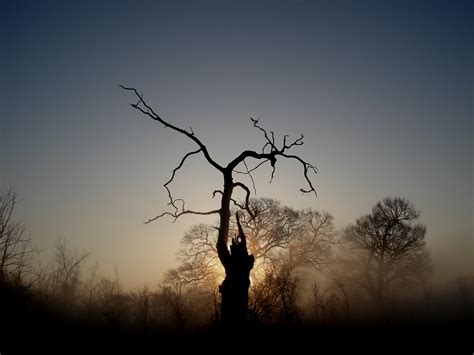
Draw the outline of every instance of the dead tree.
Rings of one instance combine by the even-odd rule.
[[[252,210],[249,204],[251,190],[242,182],[234,180],[234,174],[247,175],[254,182],[251,173],[269,161],[272,169],[270,183],[273,179],[277,160],[280,157],[297,161],[302,167],[303,175],[309,187],[299,189],[302,194],[311,193],[317,194],[309,176],[310,172],[317,173],[317,169],[298,156],[288,153],[293,147],[303,145],[303,135],[289,142],[289,136],[285,134],[281,147],[278,146],[273,131],[269,132],[259,125],[259,119],[250,118],[254,127],[261,131],[265,139],[264,144],[260,152],[246,149],[225,166],[218,164],[211,156],[207,148],[195,134],[192,129],[186,130],[169,123],[157,114],[152,107],[146,103],[141,93],[137,89],[120,85],[120,87],[135,94],[137,102],[130,105],[150,118],[161,123],[165,127],[180,133],[196,143],[198,149],[185,154],[178,165],[172,172],[171,177],[164,185],[169,197],[169,205],[174,210],[161,213],[145,222],[149,223],[165,216],[171,216],[175,221],[180,217],[187,214],[208,215],[219,214],[218,236],[216,248],[219,259],[225,269],[226,277],[221,287],[222,300],[221,311],[221,318],[224,324],[234,324],[246,319],[247,311],[248,289],[249,279],[248,275],[253,265],[253,257],[248,255],[245,239],[243,232],[233,240],[229,250],[228,243],[231,212],[231,203],[248,212],[252,219],[258,211]],[[177,172],[189,157],[201,153],[207,162],[221,173],[223,178],[223,189],[213,191],[213,197],[220,194],[221,200],[219,209],[207,211],[198,211],[187,209],[184,200],[174,198],[169,187]],[[242,189],[245,193],[245,201],[241,204],[232,197],[235,189]],[[247,161],[253,159],[258,163],[250,169]],[[242,279],[246,277],[246,282],[237,282],[235,278]],[[238,170],[241,165],[245,170]]]

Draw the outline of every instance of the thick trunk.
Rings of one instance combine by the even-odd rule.
[[[247,319],[248,303],[248,291],[250,284],[249,273],[253,266],[254,260],[253,256],[248,254],[245,237],[239,223],[239,235],[232,239],[230,250],[227,248],[228,241],[230,214],[230,205],[233,186],[232,176],[228,175],[224,175],[224,189],[221,203],[219,232],[217,244],[217,249],[219,258],[225,269],[226,275],[225,279],[219,289],[222,298],[221,307],[221,320],[224,325],[234,325],[243,322]]]

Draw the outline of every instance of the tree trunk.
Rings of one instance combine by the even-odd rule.
[[[224,267],[226,275],[225,279],[219,288],[221,295],[221,320],[223,324],[232,326],[246,321],[248,309],[248,291],[250,284],[250,280],[249,275],[254,263],[254,257],[248,254],[245,236],[240,225],[239,219],[237,214],[237,221],[239,229],[239,235],[232,239],[230,251],[227,246],[228,242],[230,215],[230,205],[233,188],[233,183],[231,174],[224,174],[224,188],[221,203],[219,233],[217,243],[217,249],[219,258]]]

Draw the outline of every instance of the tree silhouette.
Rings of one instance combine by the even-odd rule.
[[[237,282],[234,278],[241,279],[242,275],[248,274],[247,268],[251,267],[245,241],[245,237],[243,233],[233,240],[230,251],[228,246],[231,211],[231,203],[247,212],[253,218],[257,212],[250,209],[249,202],[251,191],[244,183],[234,180],[234,173],[240,173],[248,176],[253,180],[251,173],[267,162],[271,164],[272,170],[270,181],[272,181],[275,171],[277,160],[280,157],[297,161],[302,167],[302,172],[309,187],[300,189],[301,194],[312,193],[317,195],[309,176],[310,172],[317,172],[316,168],[298,156],[288,153],[293,147],[303,145],[303,135],[289,142],[289,136],[285,135],[279,147],[273,132],[269,132],[259,125],[259,120],[251,118],[254,127],[261,131],[265,139],[264,144],[260,152],[252,150],[244,150],[225,166],[218,164],[211,156],[207,148],[195,134],[191,127],[188,131],[171,124],[158,115],[145,101],[137,89],[120,85],[123,89],[134,93],[138,101],[130,105],[150,118],[179,133],[191,140],[197,145],[198,149],[185,154],[178,165],[172,172],[171,177],[164,185],[168,193],[169,204],[174,210],[165,212],[148,220],[146,224],[165,216],[170,216],[175,220],[181,216],[188,214],[206,215],[219,214],[218,237],[216,247],[219,259],[224,267],[226,275],[221,292],[222,297],[221,316],[223,323],[230,324],[235,324],[246,318],[248,293],[248,279],[244,282]],[[177,172],[189,157],[200,153],[204,156],[207,162],[222,174],[223,182],[223,189],[214,191],[213,196],[220,195],[221,199],[219,209],[207,211],[197,211],[186,209],[184,200],[174,198],[168,186],[173,180]],[[245,201],[242,205],[232,197],[235,189],[242,189],[246,194]],[[257,160],[257,164],[249,169],[247,161],[251,159]],[[236,170],[242,165],[246,171]],[[234,285],[229,288],[225,285]]]
[[[279,201],[271,198],[252,198],[249,202],[250,210],[259,210],[253,219],[246,213],[239,214],[243,230],[246,236],[247,248],[261,267],[273,269],[274,264],[283,262],[292,270],[299,267],[303,267],[322,271],[326,269],[330,261],[335,234],[332,215],[327,212],[310,209],[297,210],[286,206],[282,206]],[[174,284],[193,284],[212,281],[220,271],[219,260],[217,254],[215,229],[214,225],[198,224],[190,227],[185,233],[181,241],[181,247],[178,253],[179,266],[166,272],[166,281]],[[237,231],[237,226],[231,223],[230,232]],[[257,281],[253,272],[252,282]]]
[[[349,245],[351,257],[347,260],[349,270],[358,274],[359,282],[379,306],[383,307],[387,294],[391,286],[399,282],[408,282],[425,278],[430,273],[430,260],[425,241],[426,227],[421,224],[415,224],[421,214],[408,200],[397,197],[393,198],[387,197],[373,206],[371,214],[363,216],[356,220],[356,224],[347,227],[344,233],[344,239]]]
[[[19,221],[14,220],[13,214],[17,203],[17,195],[13,188],[8,188],[4,193],[0,194],[0,283],[5,281],[19,285],[30,286],[35,283],[37,279],[32,263],[33,256],[37,251],[32,245],[30,237],[25,235],[26,227]],[[30,280],[26,279],[31,276]]]
[[[244,211],[239,214],[249,253],[253,255],[258,271],[251,272],[251,286],[249,290],[249,318],[261,322],[284,322],[298,318],[297,307],[288,307],[297,299],[287,295],[296,295],[298,286],[304,282],[301,278],[301,273],[317,271],[325,273],[329,270],[335,234],[332,215],[327,212],[321,212],[311,209],[297,210],[283,205],[277,200],[270,198],[251,198],[249,202],[250,208],[259,211],[253,219]],[[201,292],[208,300],[208,308],[214,308],[214,295],[224,271],[220,264],[215,246],[217,237],[214,225],[198,224],[190,227],[183,236],[178,254],[179,266],[166,271],[164,282],[174,287]],[[238,232],[238,227],[231,222],[230,233]]]
[[[78,291],[83,264],[90,255],[88,252],[79,252],[76,250],[70,250],[67,245],[66,240],[63,238],[56,240],[55,245],[53,272],[54,277],[53,282],[63,305],[66,308],[72,305],[76,302],[76,298]]]
[[[260,212],[253,218],[244,213],[242,224],[247,237],[250,252],[258,259],[265,259],[271,263],[280,262],[284,259],[290,270],[299,267],[310,267],[320,270],[324,269],[331,251],[334,234],[333,216],[327,212],[310,209],[298,210],[285,206],[281,206],[279,201],[269,198],[250,199],[250,207]]]

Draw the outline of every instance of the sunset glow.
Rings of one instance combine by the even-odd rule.
[[[76,322],[98,318],[96,323],[143,329],[174,329],[179,334],[219,323],[223,290],[242,296],[241,309],[229,307],[232,319],[247,320],[245,290],[250,273],[251,285],[249,318],[254,324],[309,324],[323,327],[361,321],[376,324],[389,310],[404,320],[415,310],[433,321],[432,310],[445,309],[446,320],[469,313],[474,279],[473,39],[474,7],[472,1],[435,0],[431,1],[218,0],[100,0],[66,1],[0,0],[2,102],[1,106],[0,218],[0,254],[7,254],[11,235],[17,235],[18,248],[10,248],[11,266],[2,258],[0,283],[20,285],[28,279],[43,304],[55,306],[53,315],[71,312]],[[236,243],[234,256],[220,245],[230,224],[230,239],[237,234],[236,213],[239,209],[248,239],[247,245]],[[211,211],[203,214],[184,213],[175,219],[183,205],[191,211]],[[232,191],[232,199],[224,199],[225,191]]]

